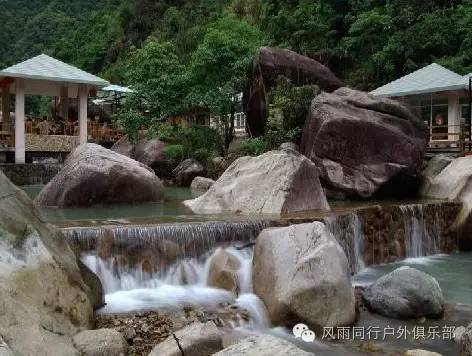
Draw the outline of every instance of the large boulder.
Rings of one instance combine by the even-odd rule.
[[[301,211],[322,209],[327,210],[329,206],[319,181],[316,166],[304,156],[294,151],[271,151],[257,157],[242,157],[233,162],[223,174],[206,193],[195,199],[186,201],[183,203],[196,213],[212,213],[231,212],[247,214],[257,213],[262,214],[282,214]]]
[[[156,345],[149,356],[179,356],[183,355],[188,356],[206,356],[211,355],[223,349],[223,343],[222,339],[223,333],[218,329],[212,321],[204,323],[197,322],[177,331],[162,342]]]
[[[300,151],[315,162],[320,171],[320,178],[328,188],[335,189],[353,196],[368,198],[394,179],[408,181],[408,178],[419,176],[427,141],[427,127],[405,107],[397,101],[375,97],[366,93],[343,87],[331,93],[322,93],[313,100],[307,120],[303,129]]]
[[[442,291],[438,283],[435,278],[423,272],[413,268],[407,267],[401,267],[380,278],[365,290],[363,294],[363,300],[368,309],[376,313],[389,317],[399,319],[404,319],[426,317],[430,317],[434,318],[442,316],[444,311],[444,299]]]
[[[438,173],[431,176],[422,189],[422,195],[426,198],[439,199],[443,199],[462,202],[463,206],[452,228],[458,232],[460,237],[459,246],[462,249],[472,249],[472,218],[471,214],[472,210],[472,156],[457,158],[447,164],[443,164],[445,167]]]
[[[74,346],[79,350],[82,356],[108,356],[112,355],[121,356],[126,356],[128,349],[128,344],[120,332],[113,329],[109,329],[103,328],[104,329],[91,330],[87,330],[79,333],[73,337]]]
[[[165,150],[168,144],[156,138],[150,140],[145,133],[141,133],[136,141],[132,141],[128,136],[124,136],[112,146],[111,150],[131,158],[152,168],[159,177],[170,179],[172,171],[176,166],[166,157]]]
[[[80,355],[71,342],[72,336],[83,329],[90,327],[93,319],[93,308],[87,296],[88,288],[82,279],[75,255],[59,230],[45,223],[27,195],[23,191],[15,187],[0,171],[0,335],[15,355]]]
[[[325,91],[330,92],[342,86],[342,82],[326,67],[315,60],[286,49],[266,47],[262,47],[254,59],[251,67],[243,97],[244,106],[247,114],[247,124],[251,137],[262,136],[265,132],[268,114],[268,95],[276,83],[278,77],[283,76],[289,79],[294,85],[299,86],[310,84],[315,84]]]
[[[67,158],[61,171],[44,187],[35,200],[38,205],[45,206],[55,206],[70,207],[89,206],[97,204],[137,203],[162,201],[164,195],[164,186],[160,180],[149,167],[132,159],[92,143],[87,143],[76,147]]]
[[[351,281],[348,260],[342,248],[324,224],[320,222],[315,222],[280,228],[270,228],[262,231],[256,242],[253,261],[253,284],[255,293],[262,299],[267,308],[272,323],[284,325],[293,325],[304,321],[308,326],[318,329],[352,324],[355,319],[355,299]]]
[[[233,255],[227,251],[219,247],[212,256],[209,268],[208,285],[218,288],[229,290],[235,294],[239,294],[240,290],[240,284],[238,272],[241,267],[240,261]]]
[[[313,356],[313,354],[305,351],[285,340],[271,335],[260,335],[258,336],[252,336],[244,339],[237,343],[230,346],[213,355],[216,356],[242,356],[240,355],[249,356]]]
[[[195,177],[202,175],[205,171],[205,168],[199,163],[196,160],[188,158],[181,162],[173,171],[175,179],[175,183],[179,186],[190,186]]]

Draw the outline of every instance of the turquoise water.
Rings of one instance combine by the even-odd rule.
[[[435,277],[440,285],[445,297],[446,301],[450,303],[462,303],[472,305],[472,252],[463,252],[448,255],[443,254],[426,257],[412,258],[396,263],[391,263],[383,265],[371,266],[366,268],[353,277],[353,283],[356,285],[367,285],[372,283],[380,277],[388,273],[401,266],[409,266],[427,273]]]
[[[189,209],[184,206],[182,202],[187,199],[191,199],[195,197],[189,188],[167,187],[165,193],[165,198],[164,202],[130,205],[125,204],[119,205],[96,206],[83,208],[51,208],[39,207],[42,214],[48,222],[62,226],[85,226],[107,224],[111,224],[144,223],[149,221],[154,223],[178,221],[201,221],[202,219],[192,213]],[[21,187],[33,200],[43,187],[43,185],[31,185]]]

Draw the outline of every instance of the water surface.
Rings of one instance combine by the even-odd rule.
[[[415,268],[431,275],[436,278],[441,287],[447,302],[452,303],[462,303],[472,305],[472,252],[464,252],[447,255],[441,254],[427,257],[409,258],[400,262],[367,267],[353,277],[353,285],[369,285],[382,276],[401,266],[407,266]]]

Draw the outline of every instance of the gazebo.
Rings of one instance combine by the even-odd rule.
[[[15,164],[25,163],[25,95],[34,95],[59,97],[64,104],[62,118],[67,119],[68,114],[68,98],[78,98],[79,143],[87,143],[87,106],[89,93],[110,85],[107,81],[44,54],[37,56],[0,71],[0,89],[2,93],[2,121],[10,121],[10,95],[15,94],[15,129],[14,136]]]
[[[427,66],[391,82],[372,91],[371,94],[381,97],[390,97],[407,103],[421,119],[429,124],[431,141],[442,141],[446,144],[456,145],[461,133],[469,132],[466,139],[470,140],[470,126],[472,118],[472,85],[471,81],[472,73],[463,76],[445,68],[437,63],[433,63]]]

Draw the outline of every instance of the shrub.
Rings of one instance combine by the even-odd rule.
[[[277,79],[276,85],[272,90],[269,96],[270,105],[268,123],[269,128],[276,130],[282,130],[289,131],[297,128],[300,129],[304,124],[306,120],[312,99],[320,92],[319,87],[315,85],[309,85],[297,87],[292,84],[289,79],[280,75]]]
[[[240,149],[244,152],[251,155],[259,155],[267,151],[268,147],[266,141],[262,138],[250,138],[243,141],[240,146]]]
[[[183,157],[186,158],[193,158],[204,164],[211,156],[213,156],[221,154],[223,145],[221,137],[217,131],[211,127],[200,125],[195,125],[188,127],[183,127],[176,125],[171,125],[167,123],[160,123],[153,126],[149,133],[151,137],[156,137],[165,142],[182,147]]]
[[[139,133],[143,126],[147,120],[142,114],[137,111],[133,110],[124,110],[118,114],[117,119],[118,122],[124,129],[131,141],[134,141],[138,139]]]
[[[203,164],[206,164],[209,160],[212,155],[210,151],[209,150],[205,148],[200,148],[202,149],[198,149],[194,152],[190,156],[199,162]]]
[[[185,157],[185,151],[183,146],[181,145],[170,145],[165,147],[164,151],[165,157],[169,160],[174,162],[178,162],[182,161]]]
[[[265,142],[268,150],[274,149],[278,149],[281,144],[285,142],[298,142],[300,137],[301,132],[301,128],[294,128],[290,130],[282,130],[284,129],[276,130],[269,130],[264,137]]]

